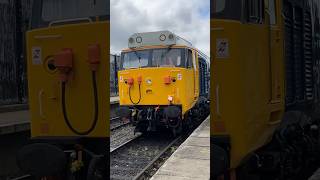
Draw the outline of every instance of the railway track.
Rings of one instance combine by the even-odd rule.
[[[127,126],[131,124],[128,122],[121,122],[121,119],[118,117],[114,117],[110,119],[110,130],[113,131],[114,131],[125,126]]]
[[[30,175],[25,175],[11,179],[12,180],[35,180],[35,178],[34,178]]]
[[[176,142],[181,139],[181,136],[176,138],[168,137],[163,137],[163,135],[158,134],[153,134],[147,136],[139,135],[132,139],[122,144],[115,148],[110,151],[110,179],[116,180],[131,179],[140,179],[151,166]]]

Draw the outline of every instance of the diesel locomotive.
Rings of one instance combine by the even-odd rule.
[[[309,173],[319,164],[320,146],[319,140],[320,96],[320,78],[319,74],[320,64],[320,19],[319,15],[320,1],[316,0],[211,0],[211,50],[213,59],[211,83],[212,90],[211,127],[212,169],[212,177],[224,179],[266,179],[301,180],[306,179]]]
[[[27,43],[26,47],[27,57],[29,104],[29,108],[31,123],[31,138],[30,143],[21,149],[17,155],[18,165],[22,171],[39,179],[107,179],[107,166],[109,154],[109,125],[108,121],[109,117],[108,111],[109,107],[109,68],[109,0],[85,0],[81,1],[69,0],[34,0],[33,5],[30,29],[27,33]]]
[[[120,105],[118,112],[120,117],[129,120],[136,126],[135,132],[143,132],[156,131],[162,128],[170,129],[174,135],[181,132],[184,128],[188,129],[193,124],[209,114],[209,102],[208,98],[209,86],[209,68],[208,57],[192,46],[191,43],[169,31],[159,31],[157,32],[137,33],[132,35],[128,40],[128,49],[123,50],[121,54],[120,68],[118,72]]]

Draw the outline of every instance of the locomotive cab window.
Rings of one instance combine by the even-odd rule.
[[[152,57],[152,66],[155,67],[181,67],[182,65],[182,56],[181,49],[155,49],[157,50],[153,50]]]
[[[193,55],[192,57],[192,52],[189,48],[187,51],[186,63],[187,61],[186,66],[186,67],[190,69],[193,68],[193,60],[192,59]]]
[[[121,58],[121,69],[143,68],[146,67],[185,67],[185,57],[184,53],[185,53],[184,49],[172,48],[166,48],[162,49],[152,49],[140,51],[136,51],[126,52],[122,53]]]
[[[33,6],[31,28],[37,28],[46,27],[55,23],[57,25],[67,24],[74,23],[95,21],[98,16],[100,20],[106,20],[109,15],[109,5],[106,0],[39,0],[34,2]],[[60,21],[60,23],[57,22]]]
[[[250,23],[261,24],[263,23],[264,13],[264,5],[262,0],[247,0],[247,21]]]
[[[213,9],[214,13],[218,13],[223,11],[225,8],[225,2],[226,4],[225,0],[215,0],[213,4]]]
[[[211,0],[210,7],[211,14],[211,18],[218,19],[225,19],[240,20],[241,18],[241,8],[242,0]]]
[[[276,3],[275,1],[277,0],[268,0],[268,11],[270,20],[270,24],[273,25],[277,24],[276,23]]]
[[[150,51],[146,50],[142,51],[137,51],[125,53],[122,54],[122,58],[121,65],[122,69],[129,69],[136,68],[147,67],[149,64],[149,57]]]

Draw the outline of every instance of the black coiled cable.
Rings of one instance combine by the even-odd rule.
[[[88,130],[84,131],[81,132],[75,129],[71,124],[68,118],[66,109],[65,96],[66,83],[64,82],[62,82],[62,109],[65,122],[69,128],[72,132],[78,135],[87,135],[91,133],[95,128],[97,124],[98,118],[98,108],[99,110],[98,103],[98,94],[97,89],[96,76],[95,71],[92,71],[92,81],[93,85],[94,101],[95,110],[94,115],[94,119],[91,126]]]
[[[133,102],[131,95],[131,85],[129,88],[129,97],[132,104],[136,105],[140,103],[141,99],[141,84],[139,84],[139,98],[138,102],[134,103],[136,102]]]

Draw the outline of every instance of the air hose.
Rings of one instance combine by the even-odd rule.
[[[66,102],[65,104],[66,99],[65,94],[66,86],[66,82],[62,82],[61,87],[62,85],[62,109],[65,122],[69,128],[72,132],[78,135],[87,135],[91,133],[95,128],[97,124],[98,118],[98,108],[99,110],[98,103],[98,96],[97,87],[96,76],[95,71],[92,71],[92,81],[93,85],[94,101],[94,105],[95,109],[94,110],[94,118],[90,128],[88,130],[84,131],[79,131],[74,128],[71,124],[68,117],[66,107]]]
[[[141,84],[139,84],[139,98],[138,102],[134,103],[136,102],[133,102],[131,95],[131,86],[129,86],[129,97],[132,104],[136,105],[140,103],[141,99]]]

